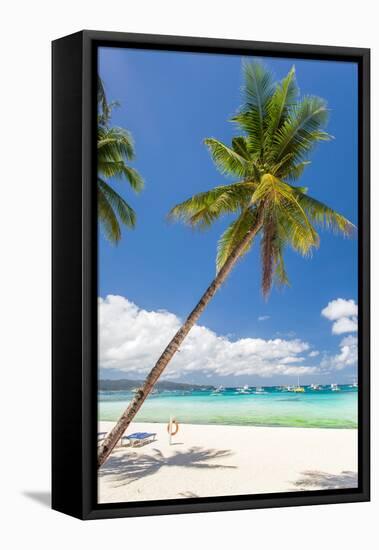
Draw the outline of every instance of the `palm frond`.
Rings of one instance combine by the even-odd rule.
[[[286,170],[286,179],[290,180],[295,181],[301,177],[306,167],[312,163],[309,161],[302,161],[302,162],[295,164]]]
[[[240,136],[232,138],[232,146],[233,150],[245,160],[249,162],[251,162],[251,158],[248,146],[248,144],[246,136]]]
[[[276,266],[274,275],[278,285],[285,286],[283,285],[289,286],[289,279],[285,267],[284,257],[283,252],[284,244],[281,240],[277,235],[274,246],[274,259]]]
[[[255,209],[248,208],[241,213],[236,220],[232,222],[221,236],[218,242],[216,264],[217,272],[221,269],[224,264],[233,250],[242,240],[250,229],[256,225],[258,218],[257,210]],[[253,239],[244,249],[241,255],[246,254],[252,245]]]
[[[299,203],[306,213],[307,216],[315,223],[320,226],[328,228],[347,236],[353,234],[356,228],[349,220],[328,206],[306,194],[303,188],[292,186],[291,187]]]
[[[97,190],[98,200],[98,218],[108,240],[114,244],[118,243],[121,237],[121,229],[115,212],[101,188],[98,186]]]
[[[255,184],[251,182],[240,182],[233,184],[220,186],[205,192],[197,194],[172,208],[168,216],[171,219],[177,219],[192,226],[202,229],[207,228],[222,215],[240,211],[247,207],[255,188]]]
[[[134,158],[134,143],[131,135],[126,129],[115,127],[107,128],[109,127],[98,126],[97,144],[98,156],[102,156],[104,158],[110,160],[116,160],[116,161],[124,159],[131,160]]]
[[[305,255],[309,253],[312,248],[318,246],[319,240],[317,233],[312,225],[291,186],[282,181],[270,174],[265,174],[262,178],[253,195],[252,199],[252,203],[262,203],[268,213],[276,218],[278,224],[282,225],[283,238],[287,239],[295,250]]]
[[[123,224],[130,228],[135,228],[136,218],[134,210],[128,204],[109,184],[99,177],[98,178],[98,188],[99,190],[105,198],[115,214],[116,214]]]
[[[122,173],[123,175],[128,181],[133,190],[138,193],[144,188],[144,181],[138,171],[124,163],[122,169]]]
[[[321,129],[326,126],[328,118],[328,112],[326,104],[324,100],[317,97],[309,96],[303,98],[291,111],[273,137],[270,158],[276,162],[280,162],[285,155],[291,154],[292,162],[304,160],[304,156],[311,151],[314,146],[318,141],[330,139],[332,137]],[[284,177],[285,171],[282,171],[281,177]]]
[[[265,134],[265,149],[269,150],[271,146],[273,138],[277,130],[282,124],[291,108],[293,108],[299,92],[296,82],[295,75],[295,67],[292,67],[288,74],[277,86],[268,103],[267,110],[267,114],[268,122]]]
[[[208,138],[204,140],[204,142],[208,148],[214,162],[222,174],[233,175],[240,178],[246,176],[249,172],[249,163],[246,159],[233,149],[230,148],[221,142],[213,138]]]
[[[240,111],[231,120],[235,122],[246,132],[250,150],[253,153],[260,155],[263,147],[264,139],[265,118],[268,104],[274,89],[274,82],[271,72],[260,62],[254,61],[252,62],[244,62],[243,66],[244,76],[244,90],[245,102]]]

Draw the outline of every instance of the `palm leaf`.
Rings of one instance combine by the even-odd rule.
[[[98,176],[98,206],[99,216],[104,226],[108,239],[116,243],[121,239],[121,229],[117,217],[125,225],[130,228],[135,228],[136,219],[135,212],[117,192],[102,179]],[[109,219],[107,222],[107,216]]]
[[[232,138],[232,146],[233,150],[245,160],[249,162],[251,162],[251,158],[248,146],[247,138],[244,136],[240,136]]]
[[[237,152],[216,139],[210,138],[204,140],[204,142],[207,146],[211,154],[213,160],[221,173],[224,174],[233,175],[237,177],[245,177],[249,172],[249,162]]]
[[[277,223],[283,224],[284,234],[294,248],[303,254],[307,254],[312,247],[318,246],[319,241],[317,233],[310,222],[292,187],[274,176],[270,174],[265,174],[262,178],[253,195],[252,199],[252,203],[261,203],[265,205],[265,210],[270,212],[270,216],[275,216]]]
[[[106,236],[111,243],[117,244],[121,237],[121,229],[115,212],[108,200],[102,189],[98,186],[97,190],[98,198],[98,214],[99,220],[104,230]]]
[[[301,161],[304,157],[314,146],[318,141],[330,139],[330,136],[321,129],[326,125],[328,118],[328,112],[326,104],[324,100],[317,97],[313,97],[309,96],[304,98],[289,114],[283,124],[276,132],[273,138],[270,158],[278,162],[286,155],[292,154],[292,162],[296,160]]]
[[[258,217],[257,210],[249,208],[242,212],[238,218],[233,222],[232,222],[221,236],[218,242],[216,264],[217,272],[220,270],[228,258],[233,249],[240,243],[247,233],[257,222]],[[242,253],[242,255],[246,254],[250,248],[253,241],[251,241],[245,248]]]
[[[113,160],[120,160],[124,159],[132,160],[134,157],[134,143],[131,134],[123,128],[114,127],[110,128],[106,127],[98,126],[97,147],[99,156],[102,155],[104,159]]]
[[[343,234],[344,235],[351,235],[356,229],[354,225],[346,218],[331,208],[319,201],[304,193],[304,188],[302,188],[291,186],[296,197],[299,203],[312,221],[319,225]]]
[[[262,63],[256,61],[252,62],[244,62],[243,68],[244,74],[244,87],[245,103],[239,113],[231,119],[235,122],[248,134],[247,138],[251,152],[260,155],[263,147],[264,139],[265,119],[267,106],[274,89],[274,82],[271,74]]]
[[[299,92],[296,82],[295,75],[295,67],[292,67],[287,76],[277,86],[268,103],[267,112],[268,123],[266,132],[265,133],[265,149],[269,150],[271,146],[273,138],[277,130],[282,124],[288,113],[290,108],[294,105]]]
[[[251,182],[241,182],[230,185],[220,186],[208,191],[194,195],[189,199],[175,206],[170,212],[168,216],[172,219],[178,219],[194,227],[196,226],[201,229],[207,228],[222,215],[241,211],[248,205],[256,185]]]
[[[275,274],[276,282],[280,285],[289,285],[289,281],[285,267],[283,252],[284,244],[277,234],[274,246],[274,259],[276,266],[274,276]]]
[[[295,181],[301,177],[306,167],[312,163],[309,161],[303,161],[301,162],[293,165],[286,170],[286,177],[287,179]]]

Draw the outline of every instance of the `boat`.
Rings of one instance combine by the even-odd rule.
[[[221,385],[219,386],[212,391],[211,395],[221,395],[224,389],[225,388]]]
[[[250,389],[248,385],[245,385],[241,388],[236,388],[236,392],[239,394],[248,394],[250,393]]]
[[[299,375],[298,377],[298,385],[294,387],[293,387],[292,391],[296,393],[304,393],[305,391],[304,387],[300,386],[299,379]]]
[[[320,390],[323,388],[318,384],[311,384],[310,387],[311,390]]]
[[[264,390],[264,388],[260,386],[257,386],[255,389],[254,393],[257,394],[262,394],[267,393]]]
[[[338,385],[333,383],[330,386],[331,391],[340,391],[340,389]]]

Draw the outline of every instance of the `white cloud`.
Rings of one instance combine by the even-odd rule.
[[[321,367],[324,369],[330,369],[341,370],[347,367],[354,367],[357,365],[358,349],[358,341],[357,337],[353,335],[350,335],[343,338],[340,343],[340,352],[333,356],[325,356],[321,362]]]
[[[332,333],[335,334],[339,334],[351,332],[356,332],[358,329],[358,322],[356,317],[350,318],[342,317],[342,318],[333,323],[332,329]]]
[[[259,338],[244,338],[234,341],[225,336],[220,336],[204,326],[195,325],[172,360],[167,368],[167,376],[174,377],[189,373],[200,372],[206,375],[256,375],[264,377],[279,375],[313,374],[319,371],[319,367],[312,367],[296,365],[304,360],[303,353],[309,350],[309,344],[298,339],[287,339],[277,338],[266,340]],[[168,343],[180,326],[181,322],[177,316],[165,310],[149,311],[142,309],[122,296],[109,295],[105,299],[99,298],[99,363],[102,368],[116,368],[129,373],[146,374],[153,366]]]
[[[351,332],[356,332],[358,329],[358,321],[357,319],[358,309],[357,305],[353,299],[346,300],[346,299],[339,298],[329,302],[327,306],[321,311],[321,315],[333,322],[332,329],[332,334],[339,334]]]
[[[327,306],[322,310],[321,314],[328,319],[333,322],[332,329],[332,333],[337,335],[345,333],[350,333],[358,331],[358,322],[357,317],[358,313],[358,309],[357,305],[353,299],[346,300],[346,299],[339,298],[329,302]],[[356,367],[358,356],[358,341],[355,335],[350,334],[342,339],[339,345],[340,351],[335,355],[325,354],[320,364],[320,368],[328,370],[341,370],[347,367]]]
[[[330,301],[327,306],[322,310],[321,314],[330,320],[334,321],[339,319],[345,317],[357,316],[358,311],[356,303],[353,299],[347,300],[340,298]]]
[[[312,350],[309,354],[308,353],[309,357],[314,357],[318,356],[320,352],[315,350],[313,352]]]
[[[269,315],[262,315],[264,316],[259,316],[258,319],[258,321],[265,321],[271,318],[270,317]]]

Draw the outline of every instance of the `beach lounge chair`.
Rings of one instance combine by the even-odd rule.
[[[141,432],[137,432],[126,436],[121,437],[121,444],[125,443],[129,443],[131,447],[141,446],[149,443],[155,441],[156,437],[156,433]]]

